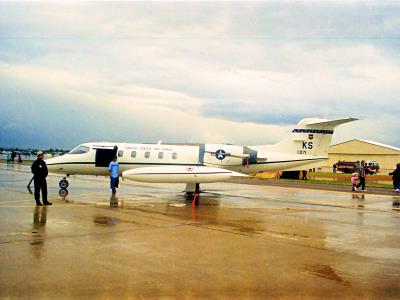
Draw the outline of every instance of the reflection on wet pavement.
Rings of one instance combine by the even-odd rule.
[[[110,198],[110,208],[118,208],[118,197],[116,197],[116,194],[112,194]]]
[[[46,237],[46,233],[47,211],[47,206],[36,206],[34,210],[33,219],[33,223],[32,230],[33,238],[30,243],[33,247],[32,248],[32,252],[35,258],[41,258],[42,253],[43,251],[43,247]]]
[[[104,216],[95,216],[94,221],[96,223],[100,224],[107,225],[111,226],[116,225],[118,219],[114,217]]]

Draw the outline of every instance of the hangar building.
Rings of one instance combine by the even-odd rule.
[[[397,163],[400,163],[400,148],[372,141],[356,139],[355,139],[333,145],[331,145],[328,150],[328,167],[332,170],[332,165],[340,160],[351,161],[363,160],[367,161],[370,160],[379,162],[380,166],[380,173],[383,174],[390,172],[394,169]]]

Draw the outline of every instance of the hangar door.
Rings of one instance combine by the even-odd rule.
[[[108,167],[110,162],[111,162],[116,155],[117,153],[118,147],[116,146],[112,148],[98,148],[96,149],[95,164],[96,167]]]

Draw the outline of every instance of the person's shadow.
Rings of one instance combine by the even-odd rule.
[[[32,232],[33,238],[31,242],[33,255],[39,259],[42,255],[46,232],[47,212],[47,206],[36,206],[34,211],[33,218],[33,223]]]
[[[396,211],[400,211],[400,200],[393,200],[392,205],[392,210]]]

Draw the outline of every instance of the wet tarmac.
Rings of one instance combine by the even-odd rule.
[[[184,186],[179,184],[146,184],[123,181],[115,197],[109,191],[108,181],[105,177],[75,176],[70,178],[69,194],[64,198],[59,196],[58,182],[61,176],[52,175],[48,176],[49,196],[54,205],[47,207],[35,207],[33,197],[26,188],[31,176],[28,166],[0,164],[0,298],[50,298],[54,299],[77,298],[115,299],[128,298],[222,299],[227,298],[343,298],[394,299],[400,297],[400,197],[395,195],[354,194],[345,192],[297,189],[233,183],[204,184],[199,206],[193,207],[185,199],[182,192]]]

